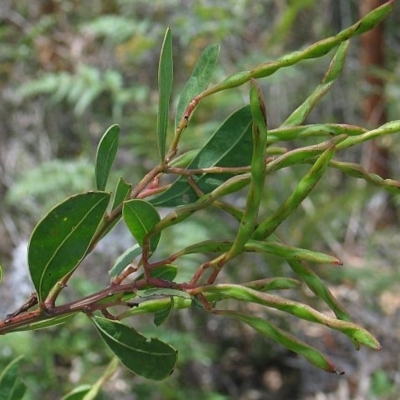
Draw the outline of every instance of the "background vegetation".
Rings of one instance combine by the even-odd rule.
[[[125,149],[116,161],[122,175],[127,167],[131,178],[138,178],[157,157],[154,129],[154,117],[157,105],[157,71],[159,48],[167,25],[171,25],[175,47],[175,88],[182,87],[202,50],[210,43],[220,41],[222,53],[215,79],[272,59],[343,29],[358,19],[359,5],[357,1],[257,1],[226,1],[220,4],[205,0],[192,3],[178,0],[149,2],[128,0],[80,2],[70,1],[21,1],[3,0],[0,6],[0,83],[1,87],[0,132],[0,254],[7,281],[1,288],[2,315],[14,309],[30,294],[31,286],[26,274],[26,286],[21,285],[21,276],[27,273],[23,250],[33,226],[50,207],[65,196],[90,187],[92,173],[89,161],[105,128],[116,122],[123,128],[121,148]],[[125,376],[122,369],[106,384],[103,398],[117,398],[164,399],[196,398],[207,399],[278,399],[288,397],[301,399],[342,398],[394,399],[399,388],[398,335],[399,322],[397,226],[393,224],[378,230],[379,213],[374,212],[383,195],[378,190],[331,173],[325,188],[303,205],[298,218],[303,222],[284,225],[283,234],[295,245],[330,250],[346,263],[343,268],[324,268],[322,272],[334,284],[332,288],[358,321],[376,334],[385,348],[379,353],[353,352],[332,333],[321,330],[306,331],[309,337],[321,340],[347,372],[346,378],[321,375],[299,359],[237,325],[221,326],[217,320],[203,320],[201,315],[172,319],[164,339],[179,344],[181,366],[172,379],[159,384]],[[23,333],[2,338],[2,366],[22,352],[30,362],[20,364],[32,398],[56,399],[79,384],[92,383],[98,378],[109,356],[85,335],[75,333],[89,328],[77,318],[68,328],[35,334]],[[344,74],[309,118],[309,122],[343,122],[366,125],[362,104],[370,89],[364,80],[360,44],[356,39],[352,45]],[[329,61],[325,63],[309,61],[275,75],[264,84],[270,127],[278,126],[321,79]],[[384,79],[388,120],[398,115],[400,84],[398,79],[400,44],[398,26],[400,13],[398,8],[385,23],[386,67],[373,72]],[[211,121],[220,120],[242,104],[247,92],[238,91],[208,100],[195,116],[191,147],[200,142]],[[169,239],[174,246],[197,236],[218,235],[218,228],[200,216],[186,232],[177,232]],[[275,201],[286,196],[301,174],[282,172],[280,182],[270,182]],[[129,237],[121,230],[118,239],[121,249],[98,249],[103,263],[125,249]],[[395,137],[383,144],[390,150],[393,177],[398,179],[398,145]],[[83,276],[76,278],[76,286],[85,294],[89,289],[90,271],[88,265]],[[346,159],[360,160],[367,151],[350,153]],[[246,271],[250,280],[257,278],[259,271],[254,267]],[[267,267],[275,272],[284,267],[277,261]],[[395,211],[399,200],[389,199]]]

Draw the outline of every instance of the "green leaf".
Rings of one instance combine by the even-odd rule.
[[[1,265],[0,266],[0,284],[2,281],[3,275],[3,271]]]
[[[118,149],[119,135],[120,129],[119,125],[112,125],[104,134],[100,141],[97,149],[95,169],[96,184],[97,190],[105,190],[110,170],[115,158]]]
[[[61,400],[85,400],[86,393],[87,395],[93,386],[86,384],[79,386],[75,388],[70,392],[61,398]]]
[[[137,244],[134,245],[134,246],[127,250],[120,256],[119,256],[115,262],[113,267],[109,270],[109,274],[111,278],[114,278],[120,274],[135,258],[141,254],[142,250],[142,248]]]
[[[140,246],[143,247],[144,240],[146,236],[160,220],[160,216],[154,207],[150,203],[143,200],[134,199],[124,203],[123,208],[123,217],[126,224],[131,233],[137,241]],[[158,244],[160,238],[160,234],[155,234],[150,240],[150,251],[154,251]]]
[[[168,377],[172,372],[177,359],[177,351],[171,346],[163,342],[156,338],[147,338],[136,331],[119,322],[113,321],[99,317],[95,317],[93,321],[101,337],[121,362],[125,366],[134,373],[149,379],[157,380],[161,380]]]
[[[212,44],[205,48],[205,49],[200,56],[196,64],[192,73],[183,90],[178,103],[175,123],[175,127],[177,126],[191,100],[197,95],[207,88],[217,63],[220,49],[220,44]]]
[[[23,357],[20,357],[10,362],[2,371],[0,377],[0,400],[18,400],[22,399],[24,395],[26,390],[26,386],[20,378],[19,371],[19,364]]]
[[[167,264],[160,267],[152,269],[150,275],[150,276],[154,278],[158,278],[163,280],[172,282],[175,278],[177,275],[178,271],[178,267],[174,265],[170,264]]]
[[[110,197],[110,193],[100,192],[89,192],[70,197],[56,206],[38,223],[31,236],[28,249],[28,261],[31,278],[38,294],[39,302],[43,301],[57,282],[76,268],[80,263],[89,250],[91,242],[104,216]]]
[[[158,326],[162,325],[168,318],[172,311],[174,307],[174,299],[175,298],[171,297],[169,302],[166,307],[161,309],[157,311],[156,312],[154,316],[154,323],[157,327]]]
[[[118,181],[113,199],[112,205],[111,209],[113,210],[127,199],[129,194],[131,190],[131,184],[127,183],[124,179],[124,178],[120,177]]]
[[[225,120],[189,165],[187,169],[193,169],[213,167],[217,166],[224,167],[240,167],[247,166],[251,163],[253,141],[252,138],[252,118],[249,106],[245,106],[235,112]],[[195,202],[199,198],[188,183],[185,177],[180,177],[168,190],[150,201],[153,205],[168,207],[173,207],[184,204]],[[196,184],[204,194],[208,194],[234,175],[227,173],[219,174],[207,174],[193,175]]]
[[[159,101],[157,121],[157,134],[159,153],[161,162],[164,160],[166,148],[166,139],[169,115],[169,106],[172,88],[173,76],[172,40],[170,28],[168,26],[164,39],[161,50],[158,74],[159,97]]]

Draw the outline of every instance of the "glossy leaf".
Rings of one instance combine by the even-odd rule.
[[[110,278],[114,278],[120,274],[135,258],[141,254],[142,250],[142,248],[137,244],[134,245],[134,246],[124,252],[123,254],[118,257],[113,266],[109,271]]]
[[[190,77],[183,90],[178,103],[176,117],[175,126],[177,126],[184,113],[186,108],[191,100],[197,95],[207,88],[207,87],[210,82],[212,75],[217,64],[220,48],[220,44],[212,44],[205,48],[198,60]]]
[[[150,275],[150,276],[154,278],[158,278],[163,280],[172,282],[176,277],[178,272],[178,267],[174,265],[168,264],[167,264],[160,267],[152,269]]]
[[[142,335],[135,330],[119,322],[109,320],[104,318],[96,317],[93,321],[101,337],[121,362],[131,371],[136,374],[149,379],[157,380],[161,380],[168,377],[172,372],[177,359],[177,351],[171,346],[156,338],[148,338]]]
[[[111,209],[113,210],[127,199],[131,190],[131,184],[127,183],[121,176],[118,181],[113,199]]]
[[[96,184],[97,190],[105,190],[110,170],[113,163],[115,159],[118,148],[120,127],[117,125],[112,125],[104,134],[99,143],[97,150],[95,169]]]
[[[172,88],[173,76],[172,40],[170,27],[167,28],[162,46],[159,65],[158,76],[159,96],[159,100],[157,122],[157,135],[160,161],[164,160],[166,148],[166,139],[169,115],[169,106]]]
[[[26,386],[23,382],[20,377],[19,368],[19,364],[23,358],[20,357],[10,362],[2,371],[0,377],[0,400],[18,400],[22,399],[24,395],[26,390]]]
[[[30,274],[39,298],[39,302],[43,301],[57,282],[75,269],[89,250],[91,242],[103,218],[109,202],[110,194],[103,192],[88,192],[71,197],[56,206],[38,223],[31,236],[28,249],[28,259]]]
[[[126,224],[131,233],[138,242],[139,246],[143,247],[144,240],[146,236],[160,220],[160,216],[154,207],[150,203],[143,200],[134,199],[124,203],[123,208],[123,217]],[[160,234],[155,234],[150,241],[150,251],[154,251],[158,244],[160,238]]]
[[[247,166],[251,163],[253,141],[252,138],[252,119],[249,106],[245,106],[235,112],[225,120],[189,165],[187,169],[194,169],[212,167],[218,166],[223,167],[238,167]],[[199,199],[184,177],[180,177],[168,190],[155,198],[151,202],[155,205],[160,206],[171,207],[194,202]],[[234,175],[227,173],[221,174],[202,174],[193,176],[197,185],[203,193],[208,193],[218,187],[224,182]]]

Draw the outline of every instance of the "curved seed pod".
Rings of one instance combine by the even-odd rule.
[[[224,315],[244,322],[263,335],[281,344],[290,350],[305,357],[309,362],[319,368],[332,373],[341,374],[343,373],[337,371],[333,364],[320,352],[316,349],[297,338],[291,334],[281,329],[264,319],[233,311],[223,310],[216,310],[214,313],[218,315]]]
[[[250,240],[245,246],[246,251],[252,251],[269,253],[279,257],[282,257],[288,260],[294,259],[297,260],[301,260],[319,263],[342,265],[341,261],[335,257],[323,253],[300,248],[286,245],[282,243],[276,242],[269,242]]]
[[[252,78],[263,78],[271,75],[279,69],[293,65],[303,60],[321,57],[326,54],[341,43],[355,36],[357,36],[375,27],[380,22],[390,13],[394,6],[394,1],[392,0],[373,10],[362,18],[357,22],[348,28],[340,32],[336,35],[319,41],[303,50],[293,52],[283,56],[277,60],[260,65],[249,71],[243,71],[235,74],[229,77],[222,82],[202,92],[197,98],[198,101],[210,95],[220,91],[237,87],[247,82]]]
[[[269,130],[268,135],[268,145],[280,141],[284,141],[312,137],[320,137],[344,135],[349,136],[356,136],[367,132],[367,129],[358,126],[346,124],[326,124],[315,124],[295,126],[287,126]]]
[[[323,175],[335,151],[335,147],[333,146],[324,151],[314,164],[307,174],[302,178],[294,191],[284,203],[268,218],[259,224],[259,225],[252,236],[252,239],[259,240],[265,239],[272,234],[275,230],[299,205],[308,195],[319,180]]]
[[[392,179],[383,179],[378,175],[373,173],[369,173],[360,165],[356,163],[340,162],[335,160],[331,160],[330,166],[338,169],[350,176],[357,178],[363,179],[368,182],[379,186],[383,188],[389,192],[393,194],[400,194],[400,182]]]
[[[326,303],[335,314],[337,318],[346,321],[350,321],[350,316],[340,303],[337,300],[323,282],[308,266],[301,262],[296,260],[288,260],[288,263],[291,268],[305,283],[310,289],[314,293]]]
[[[349,137],[337,146],[338,151],[339,150],[350,147],[375,138],[381,137],[385,135],[392,134],[400,132],[400,120],[395,120],[384,124],[377,129],[371,130],[357,136],[353,136]]]
[[[224,262],[235,257],[242,252],[243,248],[253,232],[256,225],[261,200],[264,188],[264,184],[266,173],[266,165],[265,160],[266,156],[267,136],[267,118],[265,105],[261,91],[255,80],[251,80],[250,95],[250,108],[253,120],[253,148],[251,164],[251,179],[247,196],[245,210],[239,226],[238,233],[232,246],[224,258]]]
[[[313,92],[282,124],[281,126],[294,126],[302,124],[318,102],[330,89],[342,71],[350,41],[345,41],[340,44],[321,83],[317,86]]]
[[[326,141],[322,142],[318,144],[294,149],[283,154],[278,156],[271,161],[267,163],[266,170],[267,174],[286,167],[296,164],[309,162],[311,160],[322,153],[329,148],[343,141],[347,138],[347,135],[343,134]]]
[[[157,223],[152,231],[147,236],[147,240],[156,234],[168,227],[176,224],[184,220],[197,211],[209,206],[219,198],[239,190],[245,186],[250,182],[250,174],[246,173],[230,178],[212,192],[203,196],[196,202],[188,205],[178,206],[175,210],[171,212],[158,223]]]
[[[366,330],[353,322],[344,321],[329,317],[319,312],[307,305],[294,301],[282,298],[278,296],[260,292],[240,285],[226,284],[219,284],[221,285],[205,286],[206,293],[215,293],[241,301],[256,303],[283,311],[308,321],[321,324],[345,334],[358,343],[377,350],[381,348],[379,342]]]

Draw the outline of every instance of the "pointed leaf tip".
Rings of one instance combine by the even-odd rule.
[[[142,248],[146,236],[155,226],[160,221],[160,217],[156,209],[148,202],[143,200],[133,199],[124,203],[123,208],[123,217],[126,224],[131,233],[137,241]],[[156,248],[160,239],[160,233],[153,236],[150,240],[150,251],[154,251]]]
[[[177,352],[173,347],[162,341],[156,338],[148,338],[142,335],[135,330],[119,322],[113,321],[99,317],[95,317],[93,321],[101,337],[118,358],[131,372],[149,379],[158,380],[164,379],[171,375],[177,359]]]
[[[104,134],[100,141],[97,149],[95,169],[96,186],[98,190],[105,190],[110,170],[113,163],[115,159],[118,148],[120,127],[117,125],[112,125]]]
[[[168,27],[165,34],[161,50],[159,65],[158,76],[159,98],[157,122],[157,137],[160,159],[161,163],[164,159],[166,150],[166,140],[169,116],[169,106],[172,89],[173,75],[172,39],[171,32],[170,27]]]
[[[111,194],[104,192],[88,192],[72,196],[56,206],[40,221],[33,231],[28,247],[28,261],[31,278],[39,297],[39,302],[43,301],[55,285],[65,276],[73,271],[79,264],[87,253],[91,242],[105,214]]]

